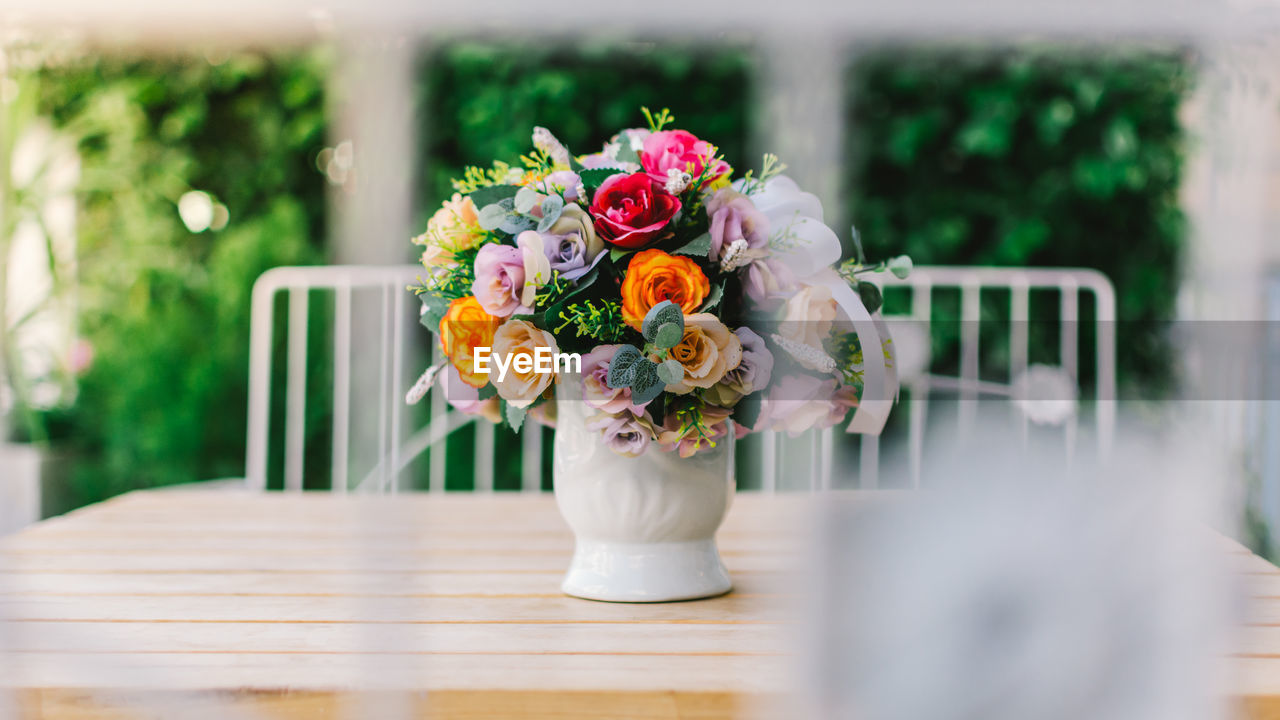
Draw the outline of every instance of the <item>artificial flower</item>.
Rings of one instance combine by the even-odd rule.
[[[486,312],[497,317],[507,317],[521,310],[525,279],[525,262],[521,248],[495,243],[483,246],[477,254],[474,265],[475,278],[472,285],[472,292]]]
[[[769,240],[769,221],[755,206],[748,197],[732,189],[726,188],[715,193],[705,205],[710,222],[711,249],[708,257],[714,261],[729,265],[726,255],[735,247],[741,247],[756,253],[755,257],[762,257],[766,254]],[[738,251],[738,265],[745,265],[746,252]]]
[[[734,330],[734,335],[741,341],[742,357],[738,366],[727,371],[723,377],[704,394],[704,398],[717,405],[731,407],[746,396],[765,389],[768,385],[772,374],[774,359],[765,342],[760,336],[748,327],[741,327]]]
[[[588,429],[600,431],[604,445],[617,454],[629,457],[637,457],[645,452],[653,438],[654,430],[652,423],[643,414],[637,415],[627,409],[617,413],[599,412],[586,419],[585,425]]]
[[[684,378],[679,382],[667,386],[667,391],[679,394],[687,394],[695,388],[709,388],[722,380],[727,372],[738,367],[742,359],[742,341],[709,312],[685,316],[683,338],[668,352],[668,358],[678,361],[684,368]]]
[[[789,267],[781,261],[774,258],[766,258],[752,261],[745,270],[744,289],[747,296],[757,308],[768,310],[776,307],[783,298],[791,294],[796,289],[796,281]]]
[[[583,257],[587,266],[593,265],[605,252],[607,248],[596,232],[593,221],[589,214],[579,206],[575,204],[569,204],[564,207],[559,217],[548,230],[549,234],[559,236],[576,236],[581,239],[583,246]]]
[[[731,424],[729,419],[732,410],[712,405],[703,405],[698,414],[699,422],[691,421],[688,414],[675,413],[668,415],[658,433],[657,441],[664,450],[675,451],[683,458],[691,457],[700,450],[714,447],[729,433]]]
[[[678,198],[666,192],[661,185],[642,172],[628,175],[620,174],[609,177],[600,186],[594,195],[591,210],[597,233],[607,242],[623,249],[637,249],[656,241],[682,206]]]
[[[475,372],[473,351],[477,347],[490,347],[502,319],[487,313],[476,297],[470,296],[452,300],[438,326],[441,349],[457,372],[458,378],[475,389],[488,383],[488,374]]]
[[[840,406],[836,400],[837,382],[834,378],[821,379],[805,374],[785,375],[773,388],[765,404],[764,414],[757,423],[757,428],[766,424],[774,430],[787,432],[792,438],[814,427],[829,427],[834,424],[847,408]]]
[[[559,350],[551,333],[539,329],[531,323],[523,320],[509,320],[502,324],[493,337],[492,352],[494,359],[489,362],[490,369],[489,378],[493,383],[499,395],[510,405],[520,408],[528,407],[550,386],[555,377],[555,373],[539,372],[536,363],[538,347],[546,348],[553,355]],[[508,367],[505,376],[500,379],[495,366],[499,356]],[[517,369],[517,359],[527,355],[528,370],[522,371]]]
[[[591,351],[581,357],[581,372],[583,388],[583,400],[590,407],[610,413],[616,413],[628,410],[642,411],[644,405],[637,406],[632,404],[630,388],[610,388],[606,381],[610,362],[621,345],[614,344],[598,345]]]
[[[497,396],[491,396],[483,400],[479,398],[478,390],[465,380],[461,376],[453,366],[446,366],[443,376],[439,382],[444,396],[449,405],[461,412],[468,415],[480,416],[493,423],[501,422],[501,410]]]
[[[522,307],[533,308],[538,288],[550,282],[552,268],[542,235],[535,231],[524,231],[516,237],[517,246],[520,250],[524,266],[524,284],[520,298]]]
[[[455,192],[451,199],[443,203],[442,207],[429,219],[426,232],[412,240],[417,244],[438,247],[450,258],[456,252],[476,247],[484,240],[485,234],[479,224],[478,210],[471,198]]]
[[[826,339],[830,337],[837,314],[837,307],[829,288],[824,285],[810,285],[803,287],[787,300],[783,317],[779,325],[779,334],[795,342],[821,350]]]
[[[651,133],[644,141],[643,147],[639,154],[641,164],[645,172],[658,183],[667,183],[669,170],[673,169],[688,173],[696,180],[701,177],[704,185],[726,176],[732,171],[727,162],[715,158],[716,149],[709,143],[684,130],[671,130]]]
[[[689,257],[682,255],[672,255],[657,249],[648,249],[635,254],[629,262],[625,278],[621,287],[623,321],[637,330],[641,328],[644,318],[651,308],[664,300],[668,300],[680,307],[684,314],[691,314],[697,311],[710,293],[710,282],[699,266]]]

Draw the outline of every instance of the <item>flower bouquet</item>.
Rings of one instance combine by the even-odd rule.
[[[821,203],[781,173],[786,168],[772,155],[739,178],[714,145],[672,125],[672,115],[643,110],[649,128],[621,130],[599,152],[575,156],[546,129],[534,128],[532,150],[515,166],[468,167],[415,243],[422,246],[424,273],[418,286],[424,326],[437,331],[443,360],[427,370],[408,396],[414,403],[437,383],[453,408],[519,429],[527,419],[556,427],[555,490],[560,507],[577,534],[576,555],[564,588],[570,594],[605,600],[670,600],[724,593],[730,584],[712,540],[732,494],[732,441],[754,431],[775,430],[793,434],[850,420],[849,431],[879,433],[896,392],[890,343],[877,311],[881,295],[865,274],[886,271],[905,276],[911,265],[906,257],[870,266],[860,256],[842,264],[840,239],[823,223]]]

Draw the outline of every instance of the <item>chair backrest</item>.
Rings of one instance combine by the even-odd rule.
[[[948,376],[931,373],[932,347],[922,348],[925,362],[914,368],[898,367],[903,389],[910,399],[901,409],[909,414],[909,469],[912,486],[919,485],[924,455],[925,424],[931,395],[941,391],[956,395],[956,426],[961,433],[974,426],[978,399],[1013,399],[1024,444],[1037,401],[1019,400],[1020,384],[1028,379],[1030,370],[1039,370],[1038,377],[1056,378],[1078,393],[1087,358],[1081,353],[1081,294],[1092,295],[1092,392],[1093,428],[1098,458],[1103,461],[1108,457],[1115,430],[1116,356],[1116,306],[1114,288],[1104,274],[1090,269],[938,266],[916,268],[906,280],[887,279],[886,293],[897,287],[910,288],[909,311],[889,316],[896,344],[914,337],[932,345],[943,322],[935,311],[938,291],[959,291],[958,311],[948,320],[958,325],[958,375]],[[1041,321],[1031,312],[1032,292],[1048,294],[1058,308],[1052,323],[1058,346],[1056,365],[1031,365],[1033,329]],[[981,366],[980,337],[989,327],[1008,325],[1008,366],[993,379]],[[1079,416],[1072,403],[1050,398],[1049,404],[1068,405],[1068,412],[1044,422],[1060,425],[1068,463],[1076,453]],[[983,294],[1008,294],[1007,315],[1000,313],[995,318],[983,317]],[[875,485],[877,443],[874,439],[863,448],[863,483]],[[913,349],[899,347],[900,361]],[[924,332],[907,332],[914,327]]]
[[[302,490],[309,438],[328,441],[332,491],[395,492],[405,487],[406,469],[425,452],[428,456],[427,488],[434,492],[445,490],[446,441],[452,432],[474,425],[472,457],[477,492],[494,489],[495,430],[491,424],[449,409],[441,394],[432,391],[424,428],[412,429],[423,413],[408,410],[403,398],[420,370],[440,355],[431,331],[417,325],[417,305],[407,288],[419,278],[419,265],[284,267],[265,272],[253,288],[246,479],[251,488],[267,489],[277,324],[284,324],[283,457],[282,488]],[[924,371],[901,377],[909,401],[896,411],[910,413],[907,446],[911,487],[920,484],[929,398],[948,392],[958,395],[959,427],[972,423],[978,398],[1012,398],[1017,382],[1029,369],[1031,291],[1049,290],[1058,295],[1059,368],[1073,384],[1080,376],[1079,295],[1087,291],[1095,298],[1094,413],[1099,455],[1106,455],[1114,428],[1115,360],[1115,293],[1104,275],[1091,270],[967,267],[917,267],[907,280],[887,280],[886,294],[905,287],[911,294],[909,312],[890,317],[892,328],[922,327],[925,343],[943,323],[933,311],[937,292],[958,289],[959,374],[953,378]],[[767,431],[751,438],[746,453],[759,459],[754,484],[767,492],[780,489],[779,475],[804,475],[802,488],[829,488],[835,484],[834,472],[838,428],[793,441]],[[993,380],[980,373],[981,303],[984,291],[1009,292],[1009,366],[1006,378]],[[309,391],[308,370],[329,365],[309,358],[313,314],[332,309],[329,346],[332,357],[331,408],[308,409],[308,397],[329,395]],[[544,429],[531,425],[519,440],[520,489],[537,492],[543,488]],[[880,438],[859,438],[858,487],[879,487]],[[308,415],[329,416],[330,431],[321,438],[306,428]],[[1074,414],[1062,423],[1068,452],[1074,452],[1077,422]],[[287,296],[286,318],[277,318],[277,299]],[[318,487],[309,476],[307,487]]]

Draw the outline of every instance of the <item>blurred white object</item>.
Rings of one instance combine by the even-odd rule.
[[[1206,499],[1191,492],[1205,468],[1162,445],[1088,475],[1097,482],[1058,482],[1062,464],[1054,457],[1022,462],[1003,437],[973,443],[949,465],[953,490],[891,499],[828,501],[819,528],[822,561],[815,574],[818,603],[806,616],[812,618],[808,671],[814,707],[804,717],[873,720],[1203,720],[1222,717],[1211,686],[1216,643],[1228,629],[1229,588],[1213,563],[1220,549],[1196,514]]]
[[[1013,380],[1012,391],[1015,404],[1032,423],[1044,425],[1060,425],[1076,415],[1079,390],[1075,381],[1063,368],[1044,365],[1033,365]]]
[[[33,445],[0,443],[0,535],[14,532],[40,520],[40,478],[42,459],[40,451]]]

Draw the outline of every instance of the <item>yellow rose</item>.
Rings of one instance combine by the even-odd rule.
[[[550,386],[555,377],[554,372],[539,372],[538,362],[549,365],[558,349],[552,335],[523,320],[509,320],[499,328],[493,339],[492,356],[489,362],[489,379],[495,386],[499,395],[511,405],[522,408],[530,405]],[[499,380],[498,358],[507,366],[506,375]],[[547,348],[542,353],[538,353],[538,348]]]
[[[684,367],[685,376],[682,381],[667,387],[669,391],[679,394],[687,394],[695,388],[710,388],[722,379],[727,372],[738,367],[742,359],[742,346],[739,338],[709,312],[685,316],[685,328],[682,340],[669,351],[668,358],[676,360]]]
[[[822,351],[825,340],[830,337],[837,314],[837,307],[828,287],[821,285],[805,286],[787,300],[784,315],[779,326],[779,334],[795,342],[807,345]]]
[[[438,265],[442,258],[452,259],[453,254],[462,250],[473,248],[481,243],[485,236],[478,222],[478,210],[471,198],[456,193],[429,219],[426,232],[413,240],[417,244],[439,247],[443,252],[435,258]]]

